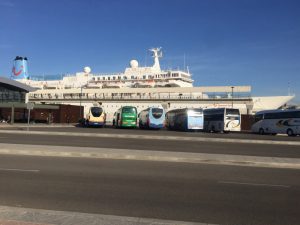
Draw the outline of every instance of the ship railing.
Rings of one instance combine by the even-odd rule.
[[[88,100],[92,99],[99,100],[101,99],[106,100],[190,100],[211,99],[218,100],[216,99],[224,100],[237,99],[241,99],[250,98],[250,95],[234,95],[233,97],[228,95],[223,95],[201,94],[197,95],[193,94],[170,94],[166,93],[152,94],[147,94],[143,95],[143,94],[132,95],[120,94],[121,95],[115,94],[111,94],[109,95],[101,93],[87,94],[85,93],[81,94],[75,93],[77,94],[30,94],[30,99],[59,99],[63,100],[65,99],[80,100],[78,99],[84,100]]]

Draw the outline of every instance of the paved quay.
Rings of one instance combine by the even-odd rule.
[[[7,134],[28,134],[37,135],[60,136],[69,136],[88,137],[111,138],[135,139],[158,140],[172,140],[176,141],[180,138],[181,141],[186,141],[209,142],[232,143],[258,144],[281,145],[300,146],[300,139],[296,138],[292,140],[269,140],[253,139],[231,138],[225,137],[223,138],[211,136],[210,137],[206,136],[190,136],[168,135],[156,135],[150,134],[146,135],[142,134],[133,134],[105,133],[101,133],[79,132],[70,132],[66,131],[62,132],[58,131],[46,131],[24,130],[12,130],[0,129],[0,133]]]

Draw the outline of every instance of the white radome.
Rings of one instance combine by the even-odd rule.
[[[136,60],[131,60],[130,63],[130,67],[133,68],[137,68],[138,66],[138,61]]]
[[[88,74],[91,72],[91,68],[87,66],[88,67],[84,67],[84,72]]]

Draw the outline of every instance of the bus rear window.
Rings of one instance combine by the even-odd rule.
[[[131,113],[135,114],[136,113],[136,109],[133,107],[127,107],[122,109],[122,113]]]
[[[226,109],[226,115],[230,114],[233,115],[239,115],[240,114],[238,109]]]
[[[203,115],[203,109],[188,109],[188,111],[187,111],[189,116],[199,116]]]
[[[100,107],[92,107],[91,110],[91,112],[94,117],[98,117],[101,116],[101,115],[103,111],[104,110]]]
[[[163,114],[163,109],[159,108],[152,108],[152,113],[153,117],[157,119],[160,118]]]

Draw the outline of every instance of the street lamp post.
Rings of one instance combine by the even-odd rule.
[[[233,91],[234,87],[232,85],[231,89],[231,93],[232,103],[232,109],[233,107]]]
[[[79,118],[81,121],[82,117],[81,105],[82,99],[82,87],[81,85],[80,97],[79,95],[80,99],[80,112],[79,117],[81,118]]]

